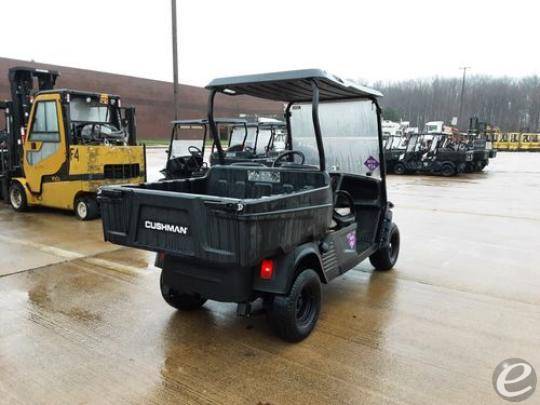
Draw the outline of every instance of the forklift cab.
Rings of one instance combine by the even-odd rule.
[[[73,171],[82,172],[91,169],[92,160],[97,157],[96,152],[102,150],[106,156],[108,147],[131,145],[129,128],[134,127],[134,123],[128,122],[122,117],[120,97],[106,94],[89,93],[67,90],[50,90],[41,92],[33,98],[26,138],[23,143],[23,163],[26,185],[31,194],[41,195],[44,184],[50,179],[55,182],[69,179],[69,173],[62,174],[61,170],[67,163]],[[135,178],[140,176],[140,170],[128,170],[119,177]],[[119,176],[115,173],[103,173],[104,176]],[[98,146],[106,147],[104,149],[90,148]]]

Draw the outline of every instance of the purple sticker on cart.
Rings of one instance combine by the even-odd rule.
[[[347,241],[348,244],[351,249],[354,249],[356,246],[356,231],[352,231],[348,233],[347,233],[346,237]]]
[[[369,156],[367,160],[364,163],[365,166],[371,171],[373,171],[379,167],[379,161],[372,156]]]

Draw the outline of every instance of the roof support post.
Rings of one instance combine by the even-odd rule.
[[[375,106],[377,113],[378,138],[379,156],[379,167],[382,185],[381,190],[381,194],[382,204],[387,204],[386,176],[386,164],[384,156],[383,144],[382,135],[382,122],[381,118],[382,114],[382,111],[375,97],[372,100]]]
[[[312,116],[313,124],[319,155],[319,159],[320,171],[326,171],[326,165],[324,148],[321,131],[319,117],[319,113],[318,109],[319,105],[320,93],[316,81],[312,80]]]
[[[220,164],[224,165],[225,163],[224,154],[219,137],[216,124],[214,120],[214,104],[215,96],[217,92],[217,89],[211,89],[208,100],[208,113],[207,111],[208,122],[210,129],[211,136],[212,136],[218,152],[219,160]]]

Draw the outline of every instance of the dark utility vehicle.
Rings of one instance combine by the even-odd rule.
[[[284,142],[285,132],[285,123],[280,121],[261,122],[255,122],[232,126],[228,143],[224,156],[224,162],[221,164],[238,164],[248,161],[252,161],[271,166],[274,160],[285,148]],[[215,149],[215,143],[210,161],[212,165],[220,163],[220,154]]]
[[[407,143],[407,148],[398,161],[394,164],[393,171],[395,174],[416,173],[420,172],[441,175],[447,177],[455,175],[464,172],[467,162],[472,162],[473,156],[473,152],[468,150],[465,145],[451,135],[443,134],[415,134],[410,136]]]
[[[472,117],[470,121],[468,134],[463,135],[463,143],[466,145],[467,149],[473,151],[473,161],[466,164],[465,172],[481,172],[489,163],[489,159],[496,157],[496,151],[493,147],[488,135],[488,124],[479,120],[477,117]]]
[[[160,172],[165,175],[165,179],[177,179],[193,177],[200,177],[204,175],[208,169],[208,165],[204,158],[205,152],[205,147],[209,139],[208,128],[208,120],[204,119],[197,120],[181,120],[173,121],[170,141],[167,153],[167,160],[165,168]],[[215,123],[219,130],[223,130],[232,132],[232,128],[237,128],[242,130],[244,140],[248,133],[247,128],[247,123],[245,120],[228,118],[216,118]]]
[[[390,270],[397,261],[400,244],[399,228],[392,222],[391,204],[387,199],[381,125],[381,112],[378,103],[379,92],[347,82],[320,70],[293,71],[216,79],[206,87],[210,90],[208,120],[220,160],[225,160],[213,115],[215,94],[220,93],[231,95],[247,95],[286,103],[287,148],[270,167],[254,162],[246,162],[242,165],[213,165],[203,177],[148,183],[138,186],[104,187],[100,194],[105,239],[114,243],[159,252],[156,263],[161,269],[161,292],[166,302],[176,308],[188,311],[201,307],[207,299],[238,303],[238,314],[249,315],[253,300],[261,298],[271,324],[278,335],[287,341],[299,341],[308,336],[314,327],[320,314],[322,293],[321,286],[369,258],[376,270]],[[293,157],[299,157],[300,163],[294,163]]]
[[[400,160],[401,156],[405,153],[406,147],[407,138],[401,135],[384,135],[383,146],[387,173],[393,173],[395,164]]]

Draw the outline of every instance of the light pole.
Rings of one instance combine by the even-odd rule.
[[[172,14],[172,44],[173,50],[173,85],[174,107],[174,117],[176,121],[178,118],[178,87],[179,89],[178,80],[178,66],[177,43],[177,19],[176,4],[176,0],[171,0]]]
[[[461,70],[463,70],[462,82],[461,89],[460,102],[459,106],[458,123],[458,127],[462,119],[463,104],[465,87],[466,71],[471,68],[469,67],[460,67]]]

